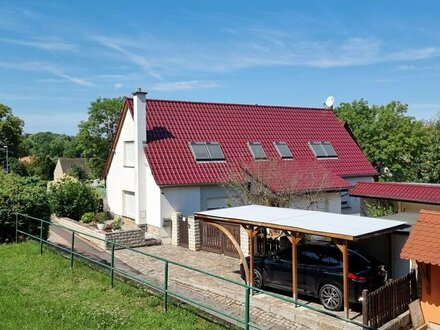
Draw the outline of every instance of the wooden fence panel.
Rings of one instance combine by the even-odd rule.
[[[364,290],[362,303],[363,323],[372,327],[377,328],[408,310],[408,305],[417,298],[417,282],[414,269],[409,274],[391,281],[377,290],[370,292],[368,290]]]

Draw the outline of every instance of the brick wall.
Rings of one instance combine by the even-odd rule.
[[[106,232],[90,227],[72,219],[53,216],[53,222],[75,231],[78,236],[87,240],[96,246],[102,249],[111,249],[111,244],[104,242],[104,240],[111,241],[131,247],[145,246],[145,232],[141,229],[134,229],[111,232]],[[86,234],[88,235],[81,235],[81,233]]]

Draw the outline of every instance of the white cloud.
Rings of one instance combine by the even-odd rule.
[[[121,89],[124,85],[121,83],[115,83],[114,86],[115,91],[116,90]]]
[[[103,36],[95,36],[91,39],[97,42],[101,45],[112,50],[116,51],[124,56],[124,60],[127,60],[134,64],[138,66],[148,74],[154,78],[160,79],[161,77],[153,68],[151,61],[147,59],[147,58],[140,49],[139,42],[137,43],[127,41],[127,40]],[[128,49],[133,47],[137,48],[137,52],[135,51],[131,51]]]
[[[169,91],[186,90],[197,89],[214,88],[222,86],[214,81],[192,80],[190,81],[181,81],[162,83],[157,83],[152,86],[151,89],[157,91]]]
[[[95,85],[90,81],[86,79],[74,76],[64,73],[64,71],[57,67],[49,63],[43,62],[26,62],[18,63],[4,62],[0,62],[0,67],[7,69],[14,70],[26,71],[37,72],[45,72],[69,82],[85,87],[94,87]]]
[[[64,40],[57,38],[36,38],[25,40],[18,39],[0,38],[0,42],[8,43],[46,50],[51,51],[70,51],[76,49],[75,45],[64,41]]]

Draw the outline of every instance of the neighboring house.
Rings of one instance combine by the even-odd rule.
[[[373,181],[376,172],[363,153],[345,125],[339,120],[331,109],[303,108],[291,107],[156,100],[145,100],[145,93],[138,90],[132,99],[128,97],[124,104],[114,141],[104,171],[106,181],[108,204],[111,212],[134,220],[137,225],[147,227],[147,231],[157,234],[174,212],[181,212],[185,218],[196,211],[227,207],[230,196],[223,184],[231,174],[245,164],[252,170],[252,164],[272,161],[283,172],[304,177],[311,167],[328,174],[325,184],[319,183],[319,189],[325,190],[326,197],[319,210],[341,213],[341,192],[345,192],[358,181]],[[276,191],[278,184],[275,180],[270,183]],[[355,210],[359,205],[353,204]],[[306,189],[313,190],[313,186]]]
[[[57,162],[56,166],[54,170],[54,181],[56,181],[62,178],[75,166],[81,167],[82,169],[86,170],[86,166],[85,159],[83,158],[59,158]]]
[[[386,182],[376,182],[372,183],[362,182],[358,182],[355,187],[350,190],[350,196],[360,198],[361,210],[361,215],[371,216],[368,209],[377,205],[381,205],[393,210],[394,214],[387,215],[381,217],[382,219],[397,220],[404,221],[413,226],[419,216],[420,210],[425,209],[440,211],[440,184],[434,184],[410,183]],[[377,258],[383,258],[389,260],[389,264],[393,270],[392,277],[398,277],[404,275],[412,268],[411,262],[400,258],[400,252],[408,238],[411,228],[412,227],[394,232],[390,243],[385,237],[378,237],[362,244],[369,245],[370,253]]]
[[[421,305],[424,316],[425,322],[431,322],[440,325],[440,232],[440,211],[435,211],[421,210],[420,215],[410,234],[408,239],[401,252],[401,257],[405,259],[411,259],[416,261],[418,266],[418,273],[422,280],[422,290]]]

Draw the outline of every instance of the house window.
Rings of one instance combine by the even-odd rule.
[[[124,167],[134,167],[135,165],[135,154],[134,141],[124,141],[124,156],[123,154],[124,160]]]
[[[123,191],[123,216],[134,219],[135,217],[135,193],[130,191]]]
[[[190,146],[194,157],[196,161],[218,161],[225,160],[225,158],[219,143],[217,142],[191,142]]]
[[[274,143],[277,150],[282,159],[293,159],[293,155],[288,146],[286,142],[276,142]]]
[[[312,150],[317,158],[332,158],[337,157],[337,155],[333,147],[330,142],[310,142],[310,146]]]
[[[263,160],[267,159],[267,156],[260,142],[249,142],[248,145],[252,155],[253,155],[254,159],[259,160]]]

